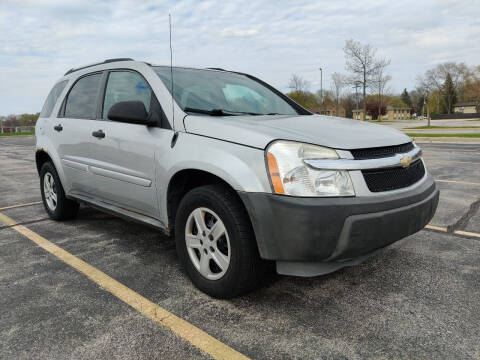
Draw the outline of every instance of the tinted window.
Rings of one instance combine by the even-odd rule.
[[[53,87],[48,96],[41,111],[40,116],[41,117],[49,117],[61,93],[65,87],[68,81],[69,80],[65,80],[58,83]]]
[[[96,119],[96,103],[98,90],[102,74],[98,74],[95,74],[86,76],[77,81],[71,90],[68,96],[65,108],[65,117],[75,118],[92,119]]]
[[[126,71],[114,71],[109,74],[105,95],[103,111],[103,118],[107,119],[108,112],[115,103],[123,101],[140,101],[144,103],[147,113],[150,110],[151,92],[150,88],[144,79],[138,74]]]

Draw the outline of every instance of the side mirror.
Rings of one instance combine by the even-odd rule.
[[[140,101],[122,101],[114,104],[110,109],[107,116],[110,120],[114,121],[130,123],[139,124],[150,126],[156,125],[156,121],[150,118],[147,112],[144,104]]]

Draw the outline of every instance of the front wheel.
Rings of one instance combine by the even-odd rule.
[[[257,285],[262,266],[248,214],[236,194],[226,187],[219,185],[207,185],[192,190],[182,199],[177,213],[175,225],[175,236],[178,255],[194,285],[211,296],[218,298],[231,298],[252,290]]]

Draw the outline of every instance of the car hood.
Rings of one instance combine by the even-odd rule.
[[[283,115],[261,116],[224,116],[220,117],[187,115],[184,120],[185,129],[189,133],[201,135],[263,149],[272,141],[279,139],[303,142],[339,149],[347,149],[378,147],[403,144],[412,141],[409,137],[394,128],[358,120],[320,115],[309,115],[297,116]]]

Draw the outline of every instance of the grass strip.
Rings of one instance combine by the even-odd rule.
[[[480,133],[407,133],[405,134],[411,137],[451,137],[470,138],[480,138]]]
[[[29,135],[33,135],[36,133],[34,132],[16,132],[12,133],[0,133],[0,136],[18,136]]]

